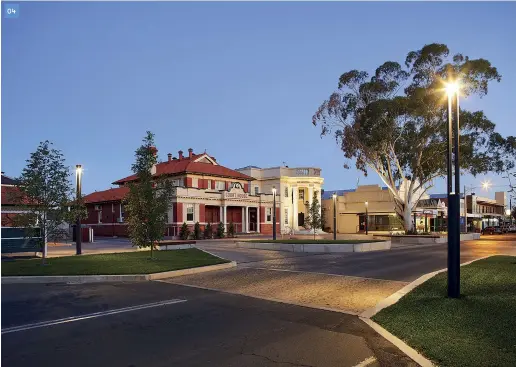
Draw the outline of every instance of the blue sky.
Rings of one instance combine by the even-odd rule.
[[[408,52],[433,42],[446,43],[454,53],[460,52],[473,58],[486,57],[498,68],[503,77],[502,83],[491,85],[488,97],[463,101],[462,106],[469,109],[483,109],[503,135],[515,134],[516,51],[514,46],[516,3],[350,3],[173,3],[173,2],[20,3],[19,19],[2,19],[2,171],[13,176],[19,175],[29,155],[42,140],[49,139],[64,152],[70,166],[80,163],[85,167],[84,193],[109,188],[111,182],[129,174],[134,152],[147,130],[154,131],[160,156],[191,148],[198,152],[206,150],[225,166],[236,168],[248,165],[277,166],[285,162],[290,166],[318,166],[322,168],[326,189],[353,188],[360,176],[360,183],[381,183],[373,172],[366,178],[354,169],[345,170],[343,156],[331,136],[320,140],[318,128],[312,127],[311,118],[317,107],[336,88],[339,75],[351,69],[371,71],[386,60],[403,61]],[[485,177],[466,177],[462,183],[478,185]],[[490,175],[493,184],[506,184],[501,177]],[[444,191],[444,181],[431,191]]]

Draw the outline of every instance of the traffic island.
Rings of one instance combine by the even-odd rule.
[[[155,251],[151,260],[149,251],[145,251],[60,257],[46,259],[46,265],[42,265],[42,259],[23,259],[2,262],[2,284],[15,283],[93,282],[106,281],[132,281],[151,280],[227,268],[236,266],[237,264],[195,248],[170,251]]]
[[[241,241],[236,243],[236,247],[241,248],[259,249],[266,250],[280,251],[318,253],[332,253],[355,252],[361,252],[387,250],[391,249],[391,241],[377,240],[337,240],[335,241],[322,239],[320,240],[259,240]]]
[[[516,317],[516,257],[508,256],[493,256],[461,267],[461,297],[457,299],[447,298],[447,273],[443,272],[430,279],[399,300],[396,304],[381,311],[371,319],[440,366],[516,366]]]

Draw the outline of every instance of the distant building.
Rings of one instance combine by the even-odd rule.
[[[165,175],[173,182],[174,188],[171,206],[168,214],[166,235],[177,236],[181,225],[185,223],[192,227],[198,221],[202,229],[208,223],[216,226],[221,221],[227,230],[228,224],[233,223],[237,233],[272,233],[273,217],[273,197],[271,191],[250,190],[255,178],[238,171],[220,165],[214,157],[206,153],[196,154],[190,148],[186,156],[179,150],[177,158],[169,154],[166,161],[155,165],[152,169],[153,175]],[[135,174],[113,182],[118,187],[89,194],[84,197],[88,212],[88,218],[82,222],[92,227],[96,236],[124,236],[128,234],[125,208],[122,202],[129,190],[127,183],[136,180]],[[275,209],[278,220],[276,225],[279,233],[280,203],[281,195],[278,191],[278,201]]]
[[[312,203],[314,191],[317,195],[318,200],[322,208],[322,188],[324,180],[321,176],[321,169],[314,167],[300,167],[290,168],[286,166],[281,167],[261,168],[254,166],[249,166],[242,168],[236,170],[254,179],[250,184],[250,189],[252,193],[256,194],[260,193],[271,194],[273,187],[277,189],[277,199],[279,207],[279,213],[278,220],[280,224],[281,232],[300,233],[307,232],[304,228],[308,208]]]
[[[13,221],[16,216],[21,213],[25,212],[24,208],[20,204],[19,195],[19,191],[17,187],[16,188],[17,181],[11,177],[7,176],[2,171],[1,176],[1,225],[10,227],[14,225]]]
[[[337,233],[359,233],[365,231],[366,215],[366,201],[368,206],[367,215],[368,230],[381,232],[403,230],[403,224],[396,214],[394,201],[391,193],[387,188],[376,185],[362,185],[356,189],[325,191],[323,198],[323,203],[325,215],[325,222],[330,231],[333,231],[333,193],[337,194],[336,202],[337,210]],[[495,200],[474,195],[466,195],[466,202],[461,196],[461,231],[466,230],[464,218],[466,218],[467,231],[478,231],[490,225],[499,225],[504,213],[507,202],[505,192],[495,192]],[[413,222],[415,221],[416,229],[420,232],[447,231],[447,194],[430,194],[422,197],[412,214]]]

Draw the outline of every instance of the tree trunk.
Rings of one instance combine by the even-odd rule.
[[[405,204],[404,206],[403,215],[404,227],[406,231],[406,232],[410,232],[413,230],[412,215],[412,209],[410,205]]]
[[[44,214],[43,217],[43,221],[42,225],[40,229],[40,233],[43,232],[43,242],[44,240],[42,251],[42,263],[43,265],[46,264],[47,250],[48,236],[46,222],[46,214]]]

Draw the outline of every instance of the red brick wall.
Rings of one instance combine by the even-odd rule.
[[[220,208],[217,206],[205,206],[205,221],[211,223],[211,224],[220,222]]]
[[[230,182],[229,181],[225,181],[225,187],[226,191],[228,191],[230,186]]]
[[[250,184],[246,183],[242,186],[244,187],[244,192],[248,193],[249,191],[249,185]]]
[[[204,223],[205,221],[205,204],[199,204],[199,221],[200,223]]]
[[[94,232],[94,236],[107,236],[128,237],[128,226],[125,224],[97,225],[93,224],[88,226],[92,228]]]
[[[259,217],[260,224],[265,222],[266,221],[265,212],[265,208],[261,206],[260,205],[259,210],[260,210]]]
[[[264,223],[260,224],[260,233],[263,234],[272,235],[272,230],[273,226],[272,223]],[[280,233],[280,222],[276,223],[276,230],[278,236]]]
[[[1,225],[7,227],[11,227],[15,225],[15,223],[13,223],[13,219],[18,215],[14,213],[2,213],[1,216]]]
[[[181,223],[183,223],[183,203],[173,203],[173,218],[174,222]]]

